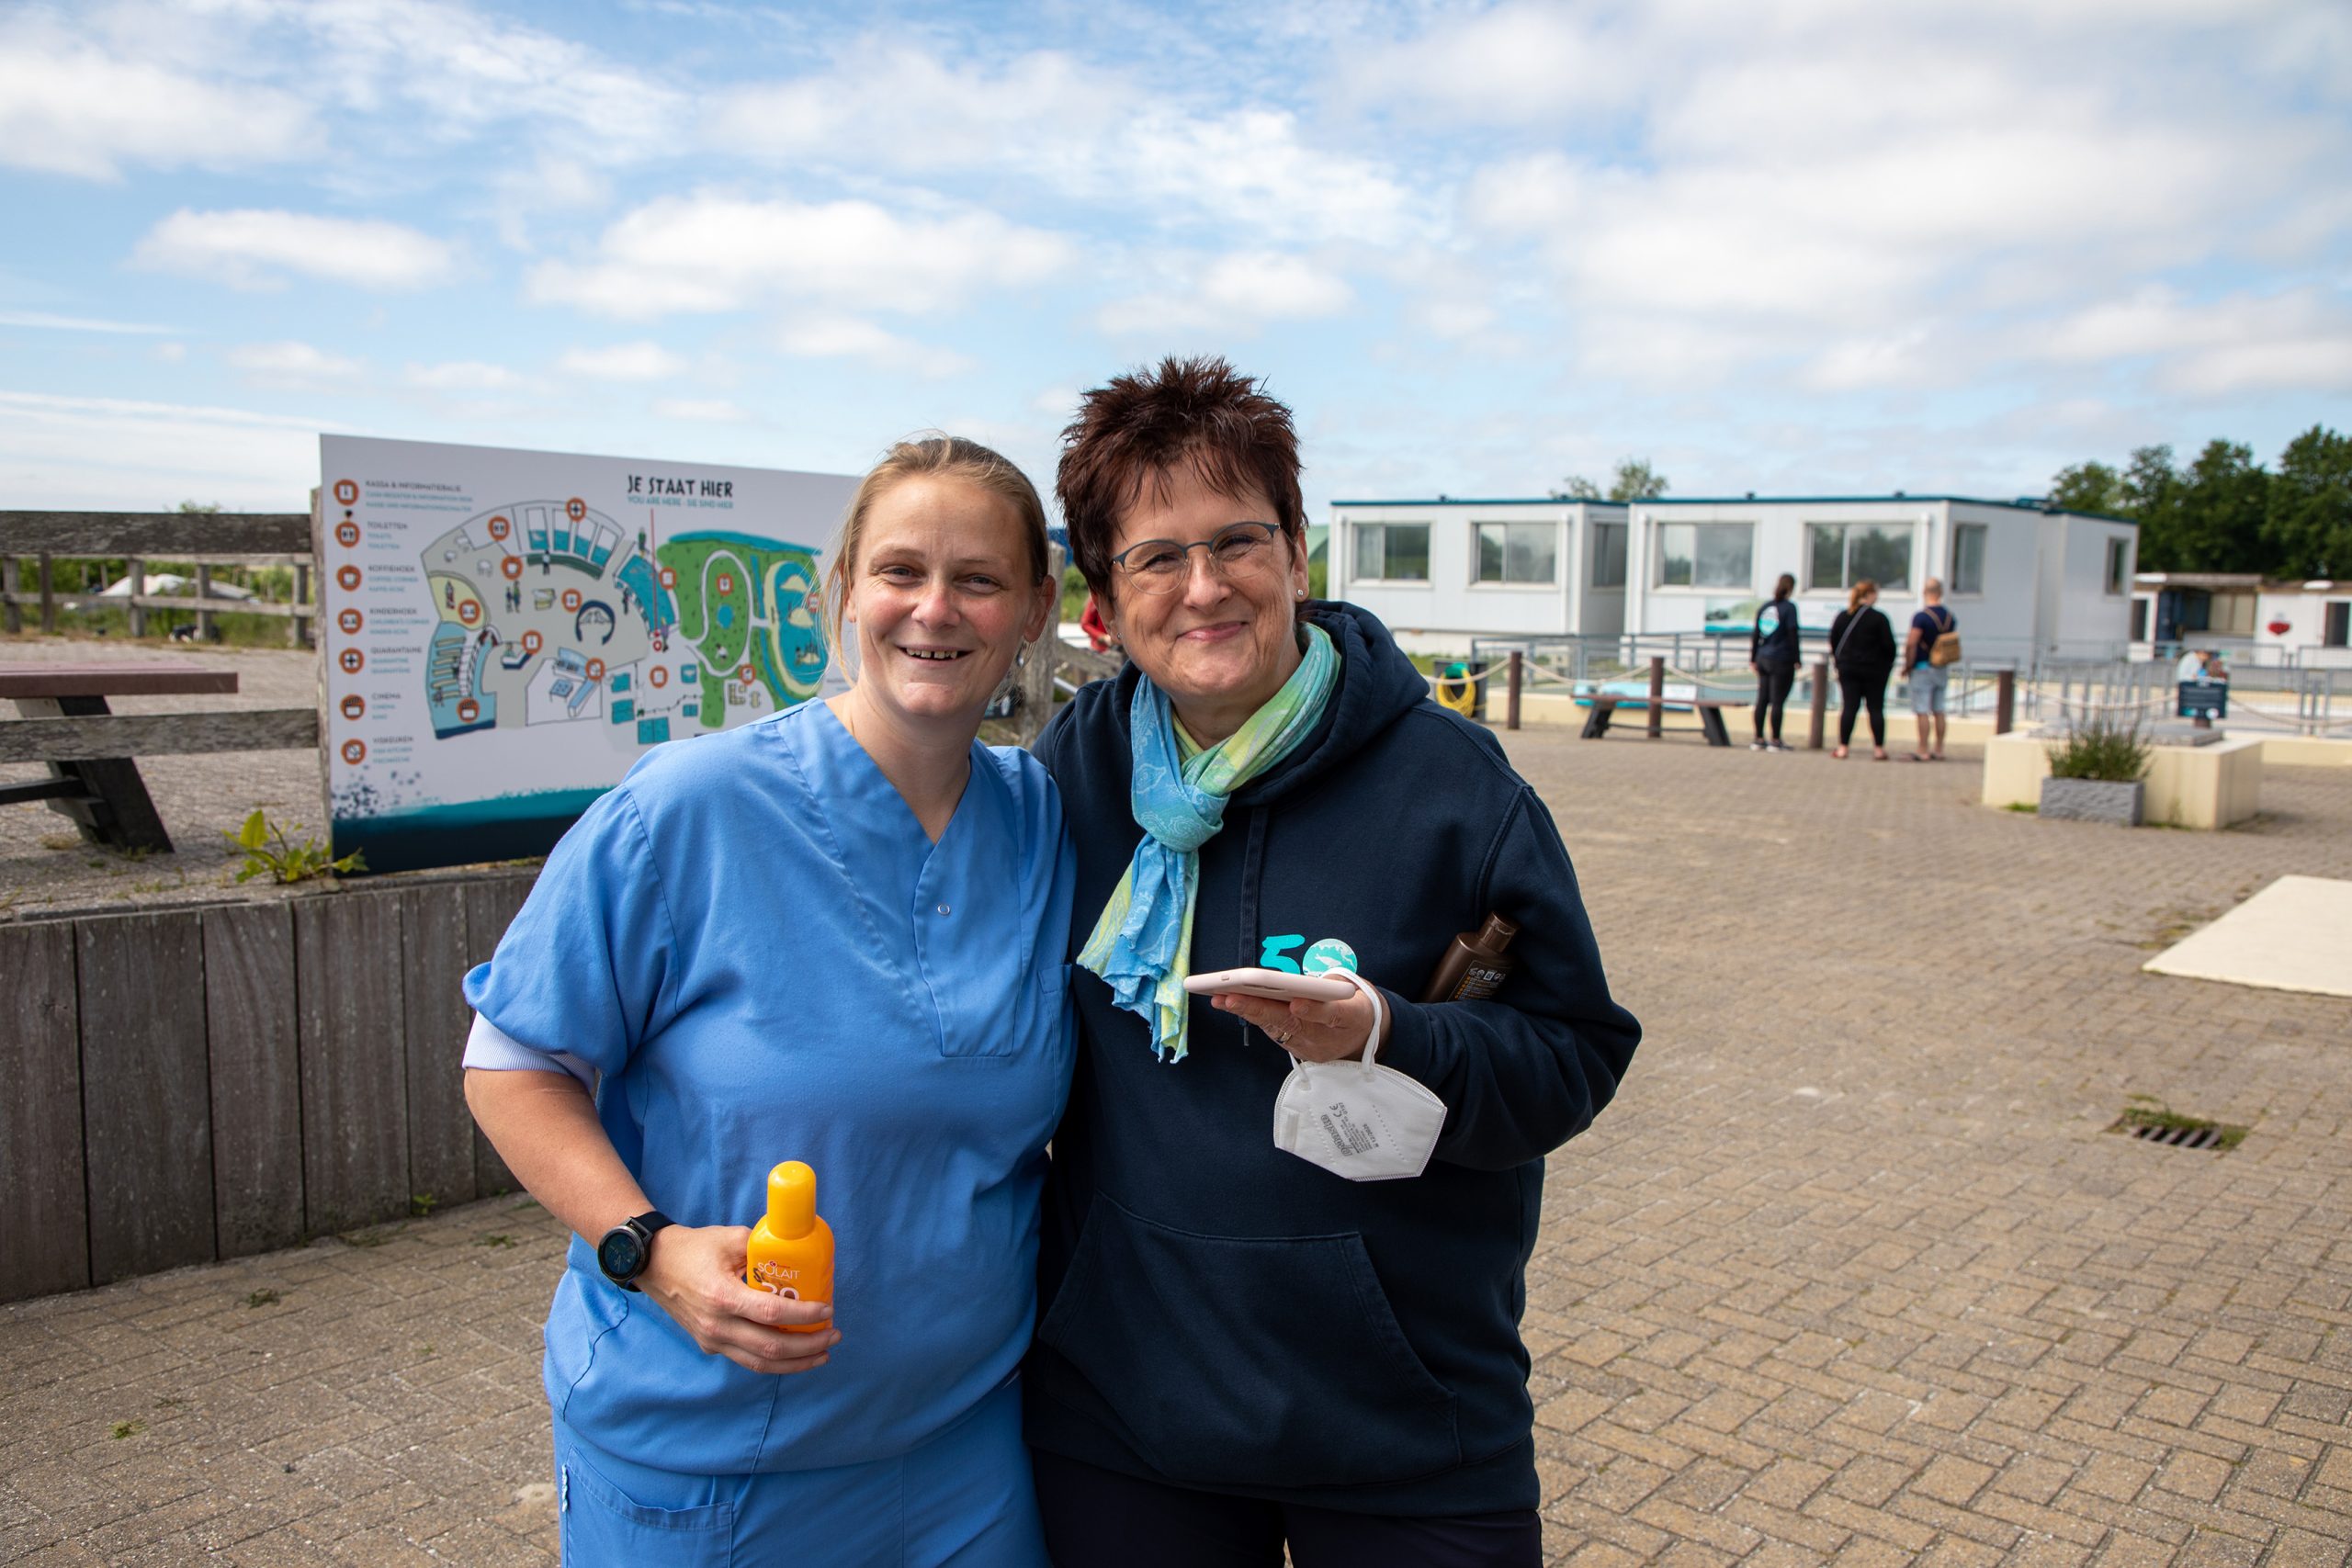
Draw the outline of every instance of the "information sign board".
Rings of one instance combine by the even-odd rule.
[[[853,477],[334,436],[322,437],[322,736],[334,853],[363,850],[372,872],[540,854],[650,747],[754,720],[815,696],[826,673],[826,649],[816,615],[821,556],[857,484]]]

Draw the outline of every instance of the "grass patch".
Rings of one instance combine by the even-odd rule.
[[[492,1233],[477,1237],[474,1246],[496,1248],[510,1248],[517,1245],[511,1235],[499,1233]]]
[[[2012,813],[2030,814],[2038,814],[2038,804],[2030,802],[2010,802],[2002,808]]]
[[[146,1429],[146,1422],[140,1420],[129,1420],[116,1423],[112,1427],[110,1435],[113,1439],[125,1439],[138,1435]]]
[[[281,1299],[280,1293],[273,1288],[262,1288],[249,1292],[243,1301],[247,1309],[254,1309],[278,1303]]]

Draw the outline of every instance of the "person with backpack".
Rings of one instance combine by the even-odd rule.
[[[1904,661],[1917,732],[1917,748],[1906,760],[1922,762],[1943,760],[1946,733],[1946,712],[1950,666],[1961,658],[1961,646],[1954,615],[1942,606],[1942,584],[1932,576],[1922,584],[1923,607],[1914,615],[1906,637]]]
[[[1796,609],[1791,597],[1796,585],[1794,576],[1783,572],[1777,581],[1773,600],[1758,609],[1751,635],[1750,670],[1758,676],[1758,696],[1754,715],[1755,738],[1750,750],[1784,751],[1792,750],[1781,739],[1785,705],[1792,691],[1799,660],[1800,635]],[[1768,714],[1771,739],[1765,739]]]
[[[1884,614],[1874,607],[1880,591],[1874,580],[1858,580],[1849,592],[1849,606],[1837,616],[1830,629],[1832,658],[1841,695],[1838,744],[1832,755],[1840,761],[1847,756],[1859,712],[1867,706],[1875,761],[1889,760],[1885,746],[1884,693],[1897,657],[1891,626]]]

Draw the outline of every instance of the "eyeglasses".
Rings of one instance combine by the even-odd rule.
[[[1111,558],[1125,580],[1141,592],[1157,596],[1176,592],[1190,580],[1191,552],[1203,549],[1216,572],[1229,581],[1262,576],[1276,566],[1278,553],[1272,547],[1280,532],[1276,526],[1261,522],[1246,521],[1227,525],[1207,539],[1186,544],[1166,539],[1141,540]]]

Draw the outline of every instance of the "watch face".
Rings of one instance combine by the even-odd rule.
[[[644,1252],[643,1244],[634,1232],[625,1227],[617,1227],[606,1234],[599,1243],[597,1253],[600,1268],[609,1278],[625,1280],[633,1278],[641,1267]]]

